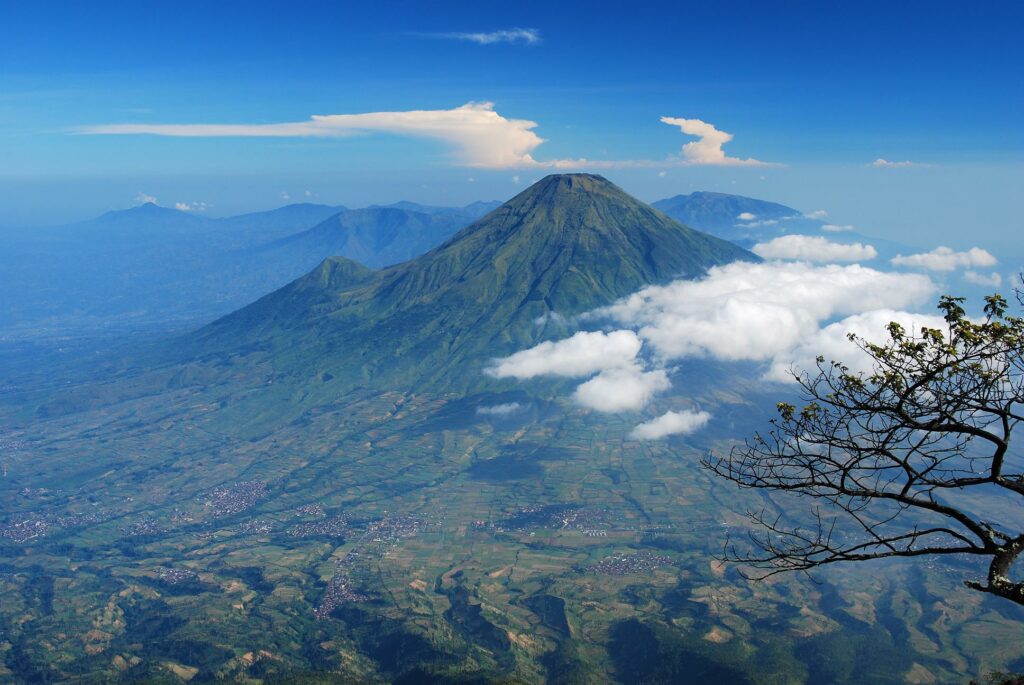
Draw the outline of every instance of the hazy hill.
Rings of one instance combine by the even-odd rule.
[[[308,230],[265,246],[261,252],[273,253],[281,258],[313,263],[329,255],[346,257],[373,268],[396,264],[420,255],[443,242],[459,229],[478,218],[478,212],[472,209],[427,207],[413,203],[403,202],[387,207],[373,207],[340,212]]]
[[[757,223],[762,226],[765,221],[779,221],[785,219],[803,219],[801,211],[777,203],[740,196],[715,192],[699,191],[688,194],[683,194],[654,202],[653,206],[683,223],[734,241],[741,241],[760,234],[747,225]]]
[[[0,232],[0,331],[19,339],[148,328],[158,330],[203,323],[252,301],[309,271],[329,255],[347,255],[374,267],[395,263],[426,252],[481,215],[491,204],[478,202],[465,208],[429,208],[429,213],[400,207],[357,210],[308,203],[295,204],[268,211],[217,219],[149,204],[105,214],[93,220],[63,226],[28,229],[8,229]]]
[[[387,205],[380,206],[385,208],[402,209],[427,214],[445,214],[454,215],[459,214],[472,219],[477,219],[501,205],[502,201],[477,201],[463,207],[458,208],[426,205],[408,201],[400,201]]]
[[[921,250],[915,247],[878,237],[866,235],[847,226],[829,226],[828,220],[807,215],[799,210],[777,203],[741,196],[715,192],[698,191],[685,195],[679,195],[654,202],[653,206],[685,224],[748,248],[787,234],[819,236],[840,244],[858,243],[874,245],[880,256],[874,265],[881,266],[890,258],[899,254],[910,254]]]

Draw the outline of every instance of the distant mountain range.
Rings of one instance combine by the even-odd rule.
[[[244,305],[309,271],[328,255],[350,256],[373,266],[389,265],[423,253],[498,204],[478,202],[464,208],[442,208],[403,203],[396,207],[353,210],[336,206],[296,204],[265,212],[215,219],[150,204],[105,214],[95,219],[65,226],[31,229],[8,229],[0,233],[0,330],[17,338],[127,328],[157,328],[196,325]]]
[[[388,266],[412,259],[441,243],[458,230],[495,208],[501,203],[476,203],[465,208],[450,208],[428,207],[405,202],[386,207],[374,207],[344,211],[334,215],[306,231],[293,235],[260,248],[261,252],[271,253],[276,258],[303,264],[315,263],[328,256],[342,256],[372,268]]]
[[[820,236],[839,244],[861,243],[870,244],[877,248],[880,259],[885,260],[900,253],[918,252],[918,248],[894,241],[864,235],[850,226],[835,225],[815,213],[807,213],[778,203],[725,193],[699,191],[686,195],[679,195],[652,203],[654,207],[683,223],[748,248],[784,235],[794,234]]]
[[[773,236],[779,232],[778,225],[784,220],[801,224],[808,220],[799,211],[781,204],[730,194],[700,191],[685,195],[679,195],[652,203],[654,207],[685,224],[748,247],[761,240],[767,235]],[[819,226],[823,223],[819,221],[812,224]]]
[[[71,225],[30,230],[4,229],[0,234],[0,334],[17,339],[131,329],[165,330],[199,325],[249,303],[307,273],[327,257],[345,257],[371,268],[389,267],[422,255],[499,206],[499,202],[476,202],[464,207],[439,207],[399,201],[391,205],[355,209],[313,204],[293,204],[274,210],[218,219],[148,204]],[[839,231],[786,205],[724,193],[696,192],[655,202],[652,206],[684,224],[747,248],[782,235],[794,233],[823,236],[838,243],[869,242],[878,248],[881,260],[913,249],[896,243],[870,238],[850,230]]]

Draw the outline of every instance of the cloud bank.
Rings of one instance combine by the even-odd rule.
[[[670,383],[665,370],[644,371],[637,359],[643,344],[634,331],[618,330],[611,332],[579,332],[569,338],[554,342],[548,341],[496,361],[485,372],[496,378],[528,379],[543,376],[552,376],[576,378],[593,376],[575,389],[574,398],[581,405],[603,412],[616,412],[643,408],[656,393],[669,389]]]
[[[934,285],[928,277],[918,274],[888,273],[857,265],[846,266],[775,262],[756,264],[738,262],[711,269],[702,280],[680,280],[664,286],[650,286],[595,313],[633,331],[663,361],[689,357],[706,357],[729,361],[766,361],[785,356],[817,332],[822,322],[875,309],[901,309],[923,302],[934,293]]]
[[[574,393],[573,397],[579,404],[603,412],[610,413],[642,409],[658,393],[669,389],[671,385],[665,370],[643,371],[638,365],[624,368],[616,368],[602,371],[599,375],[579,386]]]
[[[619,330],[611,333],[597,332],[579,332],[569,338],[554,342],[549,341],[497,361],[487,372],[494,377],[526,379],[546,375],[569,377],[581,377],[595,374],[603,370],[622,369],[632,367],[643,343],[633,331]]]
[[[785,235],[763,243],[758,243],[752,248],[753,252],[767,259],[795,260],[826,263],[843,262],[857,262],[871,260],[878,256],[877,250],[872,246],[859,243],[844,244],[832,242],[822,237],[799,235]]]
[[[922,327],[945,329],[947,325],[942,317],[930,314],[921,314],[885,308],[852,315],[830,324],[814,332],[786,354],[775,358],[765,375],[766,379],[782,382],[794,381],[794,375],[816,371],[816,356],[821,355],[828,361],[836,360],[844,363],[855,373],[869,373],[872,369],[872,359],[850,342],[847,336],[852,333],[864,339],[878,341],[885,339],[885,328],[891,322],[900,323],[907,332],[919,333]]]
[[[572,398],[581,405],[606,413],[641,410],[658,394],[671,388],[667,365],[686,358],[764,362],[764,380],[793,381],[793,372],[813,371],[817,354],[849,363],[853,369],[867,370],[868,359],[845,336],[852,331],[870,339],[880,339],[889,321],[899,321],[909,330],[942,325],[940,317],[908,313],[905,309],[932,297],[936,287],[928,276],[910,273],[887,273],[856,264],[843,266],[780,261],[760,263],[738,262],[710,269],[704,278],[648,287],[611,305],[585,315],[582,319],[607,321],[618,328],[609,332],[582,332],[558,342],[546,342],[496,361],[489,372],[494,376],[526,379],[541,375],[591,378],[577,387]],[[710,418],[705,412],[672,412],[637,426],[631,436],[637,439],[650,439],[697,430]]]
[[[654,419],[637,425],[630,434],[631,438],[641,440],[656,440],[672,435],[689,434],[703,427],[711,418],[710,412],[702,411],[687,411],[678,412],[669,411]]]
[[[974,247],[964,252],[958,252],[946,246],[940,246],[929,252],[910,255],[898,255],[890,260],[894,266],[904,266],[929,270],[946,272],[953,271],[959,268],[985,268],[995,266],[998,260],[989,252],[979,247]]]
[[[1001,286],[1002,282],[1002,276],[997,272],[993,272],[986,274],[972,270],[966,270],[963,275],[965,280],[976,285],[987,286],[996,288]]]

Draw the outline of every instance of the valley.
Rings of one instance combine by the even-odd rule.
[[[18,382],[0,397],[0,597],[0,679],[30,682],[541,682],[932,683],[964,681],[978,672],[1021,667],[1014,645],[1024,642],[1024,613],[963,587],[962,578],[978,572],[969,560],[883,562],[752,582],[715,558],[729,536],[747,535],[747,512],[767,505],[781,511],[792,502],[737,488],[700,468],[700,459],[762,429],[784,389],[763,379],[755,365],[693,359],[671,367],[686,396],[659,396],[645,412],[601,413],[574,402],[565,378],[499,379],[484,372],[494,358],[568,333],[566,322],[599,330],[599,322],[575,318],[652,283],[697,276],[713,265],[758,258],[733,245],[675,223],[596,175],[552,175],[421,257],[376,271],[344,259],[329,259],[307,275],[198,331],[154,342],[146,351],[112,355],[30,388]],[[714,410],[707,430],[656,442],[630,435],[640,417],[695,405]]]

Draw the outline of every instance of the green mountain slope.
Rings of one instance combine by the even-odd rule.
[[[551,313],[571,317],[611,302],[648,284],[699,275],[709,267],[739,259],[757,259],[741,248],[686,227],[633,198],[601,176],[550,175],[464,230],[440,247],[412,261],[383,270],[363,286],[338,288],[327,281],[318,291],[306,277],[202,330],[191,342],[192,353],[231,352],[241,347],[261,350],[272,362],[278,375],[304,379],[314,368],[355,384],[374,382],[378,389],[399,389],[428,382],[432,388],[463,388],[480,378],[479,369],[487,360],[562,332]],[[468,374],[454,370],[468,364]]]

